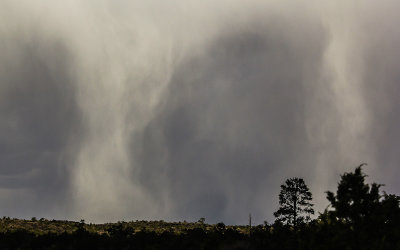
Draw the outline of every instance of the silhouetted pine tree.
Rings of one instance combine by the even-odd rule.
[[[286,180],[285,184],[281,186],[281,190],[279,196],[279,201],[280,207],[274,214],[278,221],[285,223],[292,226],[296,229],[298,225],[306,222],[310,221],[310,214],[314,214],[313,204],[311,203],[312,199],[312,195],[307,186],[302,178],[291,178]]]

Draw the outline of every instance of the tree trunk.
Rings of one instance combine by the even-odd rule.
[[[297,190],[298,192],[297,188],[297,184],[295,187],[294,203],[294,223],[293,223],[295,231],[297,230]]]

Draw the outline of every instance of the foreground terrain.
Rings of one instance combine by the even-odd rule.
[[[327,191],[326,196],[331,205],[314,220],[308,215],[314,213],[311,202],[311,194],[301,178],[289,178],[282,187],[279,196],[280,209],[275,213],[276,221],[272,224],[266,224],[255,226],[225,226],[224,223],[206,224],[203,217],[197,222],[136,221],[99,224],[87,224],[83,219],[79,222],[50,220],[33,218],[29,220],[13,219],[6,217],[0,218],[0,249],[392,249],[400,249],[400,196],[389,194],[379,189],[384,185],[374,183],[370,184],[365,183],[365,175],[362,170],[363,163],[352,172],[343,174],[340,181],[336,192]]]

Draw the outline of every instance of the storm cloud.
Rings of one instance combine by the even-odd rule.
[[[68,167],[76,153],[73,145],[79,142],[79,135],[81,127],[81,113],[77,104],[75,90],[73,86],[74,78],[70,70],[70,55],[67,49],[57,39],[46,41],[33,34],[30,42],[23,41],[20,37],[3,37],[1,48],[1,86],[0,113],[2,121],[0,127],[0,151],[1,187],[5,193],[6,198],[2,199],[3,214],[23,215],[27,210],[40,215],[46,215],[40,211],[46,210],[49,204],[53,204],[57,209],[64,210],[58,205],[64,201],[69,184],[70,176]],[[56,213],[51,210],[51,214]]]
[[[334,189],[341,173],[351,170],[363,161],[369,163],[365,170],[375,180],[386,184],[386,191],[398,192],[397,144],[399,137],[399,51],[400,34],[395,25],[400,20],[395,10],[398,5],[395,1],[358,1],[351,3],[324,1],[182,1],[71,1],[64,3],[44,0],[33,3],[26,1],[3,1],[0,6],[0,214],[8,216],[77,219],[83,218],[95,222],[138,219],[197,220],[204,216],[208,222],[246,223],[248,213],[252,213],[257,223],[273,219],[272,214],[276,207],[280,184],[288,177],[298,176],[304,178],[313,192],[317,210],[321,211],[327,206],[324,191]]]

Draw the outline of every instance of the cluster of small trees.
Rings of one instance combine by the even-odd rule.
[[[374,183],[370,184],[365,183],[365,175],[361,168],[366,164],[362,164],[352,172],[343,174],[339,183],[336,193],[329,191],[326,192],[327,198],[330,204],[315,220],[311,220],[310,215],[314,214],[312,199],[312,195],[303,179],[299,178],[289,178],[281,187],[281,191],[279,195],[279,201],[280,207],[274,214],[276,218],[275,228],[279,228],[279,224],[290,228],[295,233],[307,231],[326,245],[334,246],[333,249],[400,249],[400,195],[388,194],[380,189],[383,185]]]

